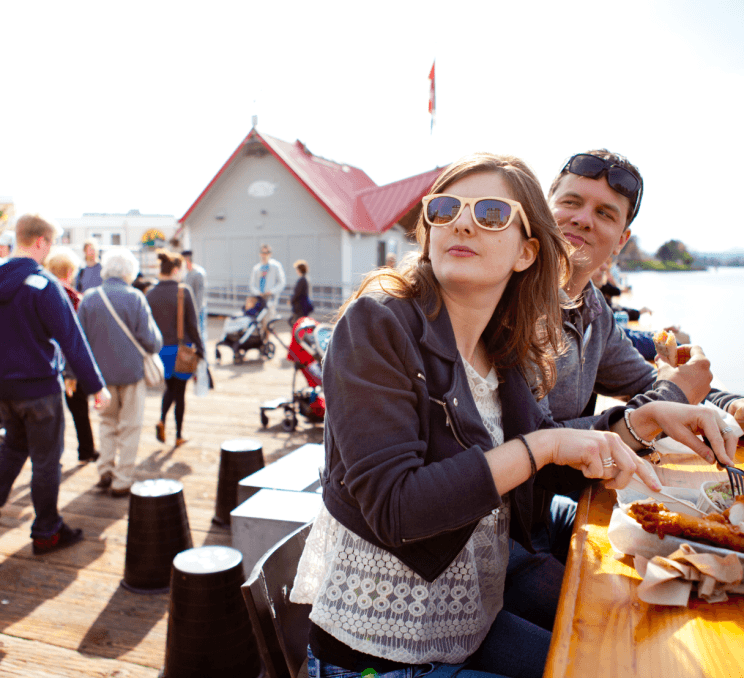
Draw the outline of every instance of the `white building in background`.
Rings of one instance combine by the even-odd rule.
[[[174,215],[152,215],[142,214],[137,210],[131,210],[125,214],[87,213],[78,218],[60,218],[56,220],[63,229],[62,244],[68,245],[83,258],[83,246],[86,240],[93,240],[98,243],[99,250],[104,251],[111,246],[125,246],[139,255],[143,274],[148,275],[155,275],[154,258],[145,254],[153,252],[148,245],[166,245],[175,234],[179,225]]]
[[[194,261],[206,269],[208,281],[208,300],[210,313],[228,313],[241,307],[249,289],[251,270],[259,260],[259,248],[264,242],[273,248],[273,257],[282,263],[288,278],[281,303],[286,305],[297,277],[292,265],[297,259],[304,259],[309,265],[310,295],[317,313],[333,312],[367,272],[384,264],[388,254],[394,254],[398,260],[417,246],[411,235],[424,196],[440,172],[439,168],[380,187],[361,169],[316,156],[300,141],[289,143],[258,132],[255,126],[180,220],[179,241],[194,252]]]

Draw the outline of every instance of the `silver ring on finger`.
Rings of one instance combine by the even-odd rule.
[[[722,430],[721,429],[721,434],[724,435],[733,431],[733,428],[729,426],[727,426],[727,427]]]
[[[612,457],[608,457],[608,458],[603,459],[602,464],[604,468],[610,468],[617,465]]]

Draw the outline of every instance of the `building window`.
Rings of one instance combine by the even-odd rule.
[[[385,265],[386,253],[386,245],[385,241],[378,241],[377,246],[377,266],[381,267]]]
[[[61,238],[61,244],[66,245],[72,244],[71,243],[71,231],[68,229],[64,229]]]
[[[120,246],[121,244],[121,234],[112,234],[111,237],[111,245],[114,246]]]

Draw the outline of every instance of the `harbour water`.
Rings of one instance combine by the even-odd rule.
[[[724,384],[727,391],[744,395],[744,352],[741,347],[744,337],[744,305],[741,300],[744,289],[744,268],[720,267],[703,271],[681,272],[638,272],[625,274],[627,284],[632,286],[631,304],[636,308],[647,307],[654,311],[652,315],[641,315],[641,324],[655,330],[671,325],[677,325],[691,336],[691,343],[701,346],[711,361],[713,373]]]

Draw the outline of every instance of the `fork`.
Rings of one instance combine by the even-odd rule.
[[[703,436],[703,441],[711,450],[719,468],[726,470],[731,488],[733,497],[740,495],[744,495],[744,470],[721,463],[717,457],[707,437]]]

